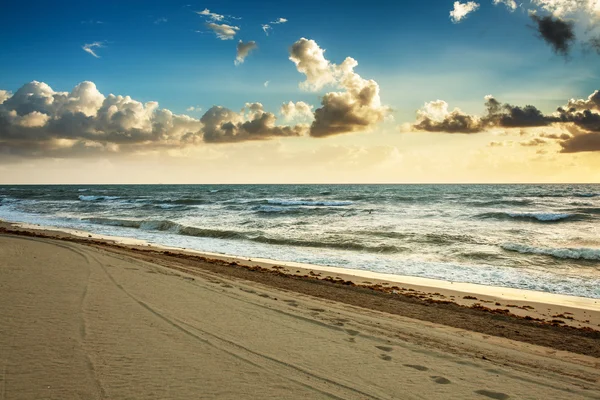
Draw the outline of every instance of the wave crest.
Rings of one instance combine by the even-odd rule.
[[[525,212],[521,213],[509,212],[490,212],[488,213],[479,214],[477,217],[481,219],[517,220],[521,220],[533,222],[550,223],[571,220],[577,220],[584,219],[585,217],[577,214],[563,213],[553,213],[549,212],[545,213],[541,212]]]
[[[522,254],[531,254],[544,255],[562,259],[578,259],[594,261],[600,261],[600,249],[588,248],[543,248],[513,243],[506,243],[501,245],[501,248],[505,249],[505,250],[518,252]]]

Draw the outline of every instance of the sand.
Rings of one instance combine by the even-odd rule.
[[[369,288],[334,275],[347,284],[331,282],[318,270],[305,274],[264,266],[228,265],[235,262],[204,260],[190,254],[128,246],[49,233],[27,233],[41,237],[0,234],[0,399],[188,399],[268,398],[415,399],[600,398],[600,337],[588,326],[584,329],[550,324],[453,304],[438,303],[440,296],[457,296],[455,291],[443,293],[424,287],[392,293],[374,281]],[[571,312],[589,315],[590,326],[597,322],[598,311],[570,306],[535,303],[540,312]],[[532,313],[528,307],[514,310]],[[484,333],[488,328],[500,334]]]

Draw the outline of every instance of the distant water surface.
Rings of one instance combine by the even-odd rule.
[[[381,272],[527,289],[600,298],[600,185],[102,185],[98,186],[65,185],[61,186],[0,186],[0,219],[79,229],[102,234],[137,238],[160,244],[248,257],[258,257]]]

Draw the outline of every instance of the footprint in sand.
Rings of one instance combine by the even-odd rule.
[[[259,294],[260,297],[266,298],[270,298],[271,297],[267,294]]]
[[[376,348],[386,352],[390,352],[394,350],[393,349],[392,347],[382,346],[375,346]]]
[[[432,378],[434,382],[438,384],[449,384],[452,382],[446,378],[439,376],[431,376],[431,380]]]
[[[298,307],[298,303],[294,300],[284,300],[284,302],[293,307]]]
[[[496,392],[485,390],[478,390],[473,392],[496,400],[504,400],[509,399],[509,395],[500,392]]]
[[[354,330],[346,329],[346,332],[351,336],[357,336],[360,332]]]
[[[421,371],[427,371],[430,369],[427,367],[419,365],[405,364],[403,365],[406,367],[407,367],[415,369]]]
[[[320,308],[309,308],[309,310],[317,312],[324,312],[327,310]]]
[[[388,361],[392,360],[392,357],[388,355],[384,354],[381,354],[380,357],[383,360]]]

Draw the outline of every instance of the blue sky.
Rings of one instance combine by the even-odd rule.
[[[347,1],[308,1],[300,2],[262,1],[258,3],[227,1],[185,2],[157,1],[9,2],[3,6],[0,22],[6,34],[0,35],[0,46],[4,61],[0,66],[0,87],[13,91],[33,79],[46,82],[56,90],[68,90],[81,81],[94,81],[101,92],[129,95],[141,101],[156,100],[164,107],[180,113],[190,106],[201,105],[204,110],[216,103],[238,110],[245,102],[260,101],[269,109],[291,99],[316,102],[315,95],[298,91],[297,83],[303,80],[288,59],[288,47],[300,37],[313,39],[327,50],[326,57],[337,63],[349,55],[359,61],[357,71],[363,76],[377,80],[382,86],[382,97],[402,116],[413,115],[420,104],[434,98],[442,98],[453,104],[460,102],[465,109],[475,108],[483,96],[491,93],[507,101],[537,101],[541,108],[552,107],[570,97],[584,96],[598,85],[597,56],[580,54],[568,61],[556,55],[537,37],[526,13],[518,11],[510,14],[504,6],[482,1],[480,9],[459,24],[453,24],[448,17],[453,2],[447,0],[398,2],[372,1],[367,4]],[[234,40],[218,40],[204,25],[206,19],[195,13],[206,8],[220,14],[242,17],[228,22],[241,28]],[[242,66],[233,66],[237,39],[257,41],[258,48]],[[260,25],[280,17],[288,18],[287,23],[276,26],[267,38]],[[82,45],[102,41],[106,47],[97,50],[98,60],[81,50]],[[262,85],[267,79],[271,84],[266,88]],[[154,23],[164,17],[166,22]]]

